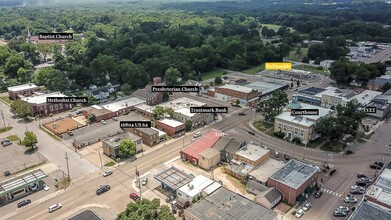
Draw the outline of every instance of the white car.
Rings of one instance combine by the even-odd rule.
[[[301,208],[306,212],[310,209],[312,205],[309,203],[307,203]]]
[[[354,185],[355,186],[351,186],[351,190],[365,190],[365,188],[360,186]]]
[[[37,191],[38,189],[38,184],[36,183],[29,185],[30,189],[34,191]]]
[[[108,123],[104,120],[101,120],[101,124],[106,125]]]
[[[51,188],[45,183],[43,184],[43,188],[46,192],[47,191]]]
[[[104,172],[103,177],[106,177],[112,174],[113,172],[110,170],[106,171],[105,170],[105,174]]]
[[[295,216],[297,218],[301,218],[304,214],[304,210],[303,209],[299,209],[296,213]]]
[[[48,208],[48,212],[51,213],[61,208],[63,206],[59,203],[57,204],[55,204],[51,206]]]

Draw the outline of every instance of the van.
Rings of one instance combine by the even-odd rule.
[[[59,203],[57,204],[55,204],[49,207],[48,210],[49,213],[53,212],[61,208],[63,206]]]
[[[192,136],[194,137],[192,138],[197,138],[201,136],[201,134],[202,133],[198,132]]]

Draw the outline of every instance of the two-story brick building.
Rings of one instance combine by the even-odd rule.
[[[36,92],[40,91],[40,87],[36,86],[35,84],[29,83],[30,84],[26,84],[15,86],[9,87],[7,88],[9,97],[11,100],[15,100],[21,98],[31,96]]]
[[[165,119],[157,121],[155,121],[156,128],[165,132],[170,136],[173,137],[177,137],[181,136],[185,134],[185,124],[181,122],[172,119],[166,118]]]
[[[22,98],[21,100],[25,101],[32,107],[33,115],[35,116],[42,117],[46,117],[50,115],[51,114],[55,114],[63,112],[72,109],[73,105],[74,104],[64,103],[47,103],[46,101],[48,97],[67,97],[67,96],[59,92],[54,92],[56,93],[43,94],[27,97]]]
[[[305,192],[308,187],[314,187],[317,183],[318,178],[319,168],[293,159],[286,163],[283,167],[268,178],[267,183],[267,187],[274,187],[280,191],[283,195],[282,200],[286,202],[291,205],[295,205],[298,200],[305,200]]]
[[[259,94],[257,89],[254,89],[238,85],[234,85],[226,84],[226,85],[218,87],[215,88],[215,97],[220,100],[227,102],[236,102],[232,100],[239,100],[240,103],[244,105],[253,106],[257,105],[258,102],[258,98]]]
[[[128,131],[136,135],[141,137],[144,144],[148,146],[153,146],[159,143],[160,142],[159,133],[157,130],[150,128],[125,128],[124,130]]]

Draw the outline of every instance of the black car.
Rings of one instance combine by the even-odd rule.
[[[382,162],[374,162],[374,166],[375,165],[382,167],[384,166],[384,163]]]
[[[356,181],[356,185],[359,186],[366,187],[370,184],[369,183],[362,181]]]
[[[371,179],[367,177],[362,177],[364,178],[359,178],[357,181],[368,183],[371,183],[373,181]]]
[[[382,167],[375,164],[371,164],[370,167],[372,169],[378,170],[382,169]]]
[[[290,160],[290,156],[286,154],[284,154],[284,159],[288,161]]]
[[[29,199],[25,200],[24,200],[18,203],[17,206],[19,208],[20,208],[27,205],[31,203],[31,200]]]
[[[101,185],[96,191],[96,195],[101,195],[101,194],[110,190],[110,186],[108,185]]]
[[[335,210],[333,214],[335,217],[346,217],[347,215],[347,213],[342,211]]]
[[[246,114],[247,113],[240,112],[239,115],[241,116],[245,116]]]
[[[4,176],[8,176],[11,175],[10,171],[5,171],[4,174]]]
[[[251,131],[248,131],[249,134],[254,135],[255,135],[255,132]]]
[[[314,197],[316,198],[320,198],[323,193],[323,191],[319,190],[315,193]]]
[[[331,177],[336,171],[336,169],[332,169],[334,170],[331,170],[329,174],[330,174]]]
[[[357,174],[357,178],[368,178],[366,175],[359,173]]]

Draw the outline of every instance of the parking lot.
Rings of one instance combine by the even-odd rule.
[[[0,155],[2,155],[4,159],[0,160],[1,174],[0,181],[4,181],[6,179],[12,178],[13,174],[14,173],[34,165],[42,163],[46,161],[46,158],[36,151],[31,153],[27,151],[28,149],[23,146],[18,146],[17,141],[9,145],[4,147],[0,146]],[[11,174],[11,176],[6,177],[2,174],[6,171],[9,171]],[[5,139],[4,137],[0,139]],[[39,142],[38,145],[39,148]]]
[[[148,120],[147,119],[132,112],[127,115],[120,116],[117,121],[111,119],[106,121],[106,124],[98,123],[91,124],[81,128],[73,131],[73,136],[66,134],[63,135],[63,139],[69,141],[67,142],[79,144],[84,143],[85,145],[89,145],[88,142],[94,142],[99,139],[102,140],[112,135],[122,131],[119,125],[121,121],[144,120]]]

